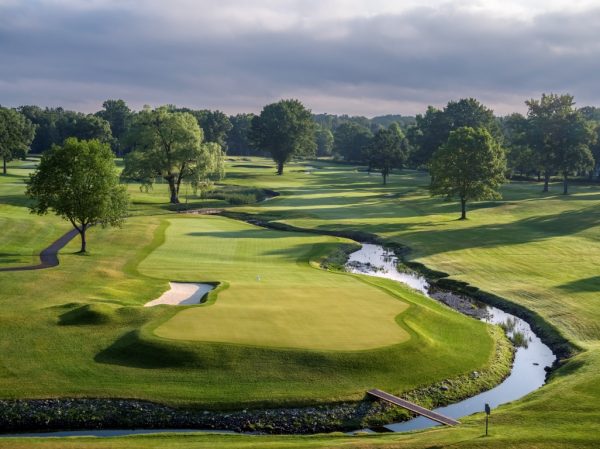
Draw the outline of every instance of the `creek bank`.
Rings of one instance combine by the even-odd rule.
[[[0,400],[0,432],[43,432],[63,430],[140,429],[174,429],[221,430],[242,433],[286,434],[308,434],[356,429],[370,424],[370,418],[382,414],[389,415],[392,407],[384,403],[368,401],[299,408],[282,408],[262,410],[245,410],[233,412],[217,412],[180,409],[145,401],[121,399],[48,399],[44,400]]]
[[[378,245],[364,244],[359,250],[351,254],[346,266],[350,271],[376,277],[381,277],[401,282],[429,297],[444,303],[452,308],[477,319],[500,326],[513,343],[515,348],[514,362],[504,370],[500,369],[501,373],[509,372],[508,376],[497,385],[493,383],[481,393],[433,411],[457,420],[482,410],[484,404],[488,404],[492,408],[520,398],[544,385],[547,377],[547,369],[551,367],[556,359],[555,355],[547,345],[543,344],[538,336],[532,332],[530,325],[522,319],[496,308],[478,302],[469,297],[431,287],[426,279],[419,274],[397,269],[399,261],[395,254]],[[439,424],[423,417],[419,417],[400,423],[387,424],[385,428],[395,431],[404,431],[428,428]],[[498,369],[497,363],[493,363],[485,370]],[[447,391],[455,386],[451,384],[441,387]],[[473,372],[471,377],[478,378],[482,372]],[[495,327],[495,332],[501,332],[499,328]],[[422,401],[412,401],[423,405]],[[490,376],[485,372],[485,378]]]

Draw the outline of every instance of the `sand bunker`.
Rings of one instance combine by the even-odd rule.
[[[161,295],[160,297],[149,302],[143,306],[148,307],[164,304],[171,305],[187,305],[198,304],[206,293],[212,290],[214,286],[210,284],[194,283],[188,283],[170,282],[170,289]]]

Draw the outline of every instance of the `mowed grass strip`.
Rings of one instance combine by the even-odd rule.
[[[401,343],[409,338],[409,334],[396,323],[395,318],[408,307],[406,303],[351,276],[325,272],[310,265],[310,260],[320,257],[344,240],[332,237],[269,230],[223,217],[206,216],[194,218],[178,218],[169,220],[165,242],[141,264],[140,271],[149,276],[174,280],[215,281],[226,282],[229,287],[218,292],[218,298],[214,303],[186,309],[155,329],[156,336],[173,339],[234,343],[250,345],[327,350],[361,350]]]

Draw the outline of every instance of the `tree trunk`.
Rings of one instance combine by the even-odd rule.
[[[537,181],[540,182],[541,180],[541,173],[539,170],[537,173]]]
[[[568,177],[567,173],[564,174],[563,185],[563,194],[566,195],[568,194]]]
[[[81,243],[81,248],[79,252],[83,254],[84,253],[86,253],[87,244],[86,239],[86,226],[82,226],[80,231]]]
[[[388,173],[384,171],[382,171],[383,180],[383,184],[384,186],[387,185],[387,181]]]
[[[466,212],[466,199],[462,198],[460,199],[461,205],[461,216],[460,220],[465,220],[467,219]]]
[[[170,194],[170,203],[173,204],[179,204],[178,193],[174,177],[170,176],[172,177],[165,178],[167,181],[169,186]]]
[[[549,182],[550,176],[548,172],[545,172],[544,175],[544,183],[543,192],[548,192],[549,190]]]
[[[3,174],[6,175],[7,173],[7,161],[5,156],[3,159]]]
[[[277,175],[281,175],[283,174],[284,164],[283,162],[277,162]]]

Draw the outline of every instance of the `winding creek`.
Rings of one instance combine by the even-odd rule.
[[[397,268],[398,260],[396,256],[379,245],[363,244],[361,249],[351,254],[346,266],[347,270],[355,273],[392,279],[404,283],[427,296],[441,301],[463,312],[492,324],[505,325],[510,338],[514,340],[518,333],[524,343],[517,347],[513,366],[510,375],[501,383],[492,389],[451,405],[434,409],[438,413],[456,419],[478,412],[483,411],[486,402],[492,409],[502,404],[516,400],[544,385],[546,377],[546,368],[552,366],[556,358],[551,349],[540,340],[527,322],[513,315],[496,308],[445,292],[430,292],[430,286],[426,279],[418,274],[399,272]],[[424,417],[418,417],[411,420],[384,426],[388,430],[398,432],[428,428],[441,425]]]
[[[508,335],[513,341],[517,335],[522,342],[517,348],[511,373],[503,382],[492,389],[456,403],[435,409],[435,411],[451,418],[458,419],[483,410],[485,402],[493,408],[518,399],[543,386],[546,378],[546,368],[552,366],[556,357],[548,346],[543,343],[524,320],[498,309],[449,292],[435,291],[424,277],[414,273],[397,271],[398,258],[391,252],[378,245],[364,243],[360,250],[351,254],[346,265],[347,270],[354,273],[391,279],[405,284],[427,296],[475,318],[493,324],[504,325]],[[205,432],[200,429],[177,429],[86,430],[37,433],[5,434],[0,437],[43,437],[88,436],[105,437],[157,433]],[[384,428],[393,432],[401,432],[438,426],[440,424],[423,417],[418,417],[408,421],[386,425]],[[186,298],[193,298],[196,303],[203,288],[213,286],[205,284],[189,284],[196,289],[192,292],[186,291]],[[207,431],[218,433],[235,433],[226,431]]]

